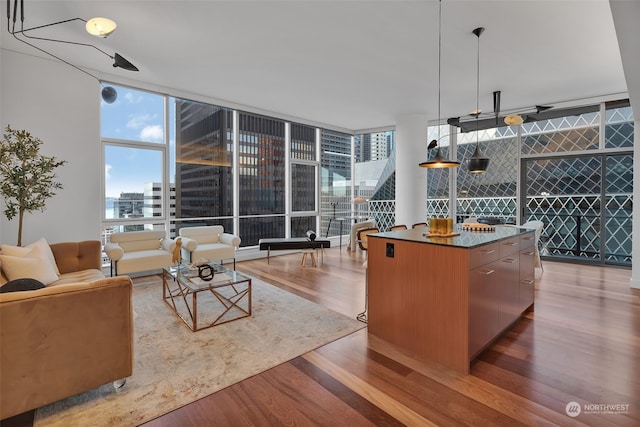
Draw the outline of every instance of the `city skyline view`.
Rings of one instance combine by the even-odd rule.
[[[164,143],[164,101],[163,96],[118,86],[114,86],[118,94],[116,101],[111,104],[101,101],[101,130],[102,138],[130,141],[143,141],[160,145]],[[134,192],[143,192],[145,183],[161,181],[162,171],[162,151],[157,151],[150,157],[149,153],[135,148],[125,147],[107,147],[105,153],[105,197],[119,198],[121,193]],[[173,152],[175,144],[174,124],[175,118],[175,108],[173,102],[169,102],[170,151]],[[172,177],[175,169],[172,164],[170,172]],[[142,162],[140,156],[146,156]]]

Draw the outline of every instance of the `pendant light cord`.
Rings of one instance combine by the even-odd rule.
[[[476,144],[479,148],[479,117],[480,113],[479,104],[479,91],[480,69],[480,36],[483,31],[479,31],[477,35],[477,69],[476,102]]]
[[[440,128],[441,106],[441,49],[442,27],[441,20],[442,14],[442,0],[439,0],[439,10],[438,39],[438,115],[437,119],[438,137],[438,144],[440,140]]]

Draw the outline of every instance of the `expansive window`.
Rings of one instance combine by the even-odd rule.
[[[559,111],[546,120],[526,121],[523,125],[482,130],[478,133],[474,132],[456,134],[457,159],[463,163],[456,169],[427,170],[428,215],[448,216],[450,174],[455,172],[456,212],[458,223],[469,217],[477,217],[483,220],[492,217],[507,222],[541,220],[545,225],[541,236],[542,255],[549,257],[558,257],[592,262],[629,265],[631,261],[631,233],[633,194],[633,116],[628,100],[574,108],[567,112]],[[468,174],[465,161],[472,156],[476,142],[491,161],[487,172],[478,175]],[[448,138],[442,138],[443,153],[448,156]],[[429,128],[429,139],[435,139],[435,128]],[[521,201],[517,198],[519,182]]]
[[[175,210],[175,218],[180,220],[176,227],[208,225],[223,225],[226,230],[233,230],[233,111],[213,105],[179,99],[175,99],[175,117],[176,137],[174,154]]]
[[[501,127],[461,134],[458,140],[458,159],[462,159],[463,163],[458,170],[457,179],[457,192],[458,196],[456,209],[458,222],[462,222],[466,218],[471,216],[478,217],[498,217],[509,223],[515,223],[516,211],[516,200],[518,176],[518,152],[517,127]],[[482,153],[491,159],[487,172],[479,174],[469,174],[465,161],[472,157],[477,143],[480,147]]]
[[[174,238],[181,227],[220,224],[228,231],[240,235],[244,246],[255,246],[261,237],[305,236],[308,230],[318,231],[319,207],[319,132],[317,128],[186,99],[174,98],[115,85],[119,95],[117,103],[102,105],[102,138],[105,158],[103,238],[116,231],[147,229],[164,229]],[[347,135],[347,156],[351,154],[351,141]]]
[[[450,168],[432,169],[427,169],[427,217],[450,217],[449,201],[450,175],[453,173]],[[454,128],[447,126],[433,126],[427,128],[427,141],[437,140],[443,157],[450,159],[450,152],[451,140],[455,131]],[[424,159],[433,159],[437,152],[436,147],[429,150],[426,150]],[[425,141],[425,148],[427,146]]]
[[[352,215],[353,204],[351,182],[352,168],[352,139],[351,135],[333,131],[321,130],[321,190],[322,232],[327,236],[334,236],[339,235],[342,222],[334,219]]]
[[[239,113],[239,173],[240,227],[239,232],[245,245],[251,246],[256,245],[261,237],[285,237],[285,231],[285,122],[280,120],[246,113]]]
[[[104,187],[102,240],[106,242],[108,234],[118,231],[129,231],[145,229],[165,229],[163,221],[169,214],[169,207],[165,202],[165,190],[164,169],[167,153],[167,141],[165,115],[165,98],[159,95],[123,87],[115,86],[118,93],[118,100],[112,104],[103,103],[101,110],[101,134],[103,142],[104,170]]]
[[[604,137],[601,111],[598,105],[597,111],[538,122],[534,125],[523,126],[523,152],[530,154],[523,162],[525,219],[538,219],[545,223],[541,238],[543,255],[568,259],[589,260],[593,262],[627,265],[631,264],[633,183],[633,120],[628,101],[604,104]],[[597,149],[601,149],[602,153],[590,154]]]

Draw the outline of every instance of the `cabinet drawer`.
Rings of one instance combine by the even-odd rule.
[[[535,242],[535,234],[533,233],[528,233],[526,234],[521,236],[520,239],[520,250],[525,249],[531,247],[533,247]]]
[[[507,239],[498,242],[499,246],[499,259],[504,257],[512,254],[520,250],[520,238],[521,237],[518,236]]]
[[[469,255],[469,269],[472,270],[478,267],[496,260],[499,258],[499,252],[498,243],[493,243],[471,249]]]

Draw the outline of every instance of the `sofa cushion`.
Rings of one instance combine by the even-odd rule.
[[[22,257],[39,258],[48,261],[52,266],[57,275],[60,274],[52,251],[45,238],[40,238],[39,240],[25,247],[14,246],[3,244],[1,247],[2,254],[6,255]]]
[[[88,269],[79,271],[63,274],[59,276],[59,280],[53,283],[49,286],[55,286],[63,284],[76,283],[88,283],[105,278],[104,274],[100,270],[96,269]]]
[[[150,250],[130,252],[126,253],[121,259],[117,261],[117,270],[118,274],[127,274],[133,272],[152,270],[172,266],[172,253],[162,249],[158,249],[156,250]]]
[[[22,278],[30,278],[38,280],[47,285],[58,280],[58,276],[50,262],[46,259],[5,255],[0,255],[0,260],[2,264],[2,269],[6,276],[10,281]]]
[[[45,286],[43,283],[37,280],[29,278],[20,278],[22,279],[13,280],[8,282],[0,287],[0,293],[13,292],[20,291],[43,289]]]
[[[206,259],[210,261],[215,261],[227,259],[231,259],[235,258],[235,248],[226,244],[218,243],[207,243],[203,244],[199,244],[195,251],[193,251],[192,256],[194,261],[202,258]]]

